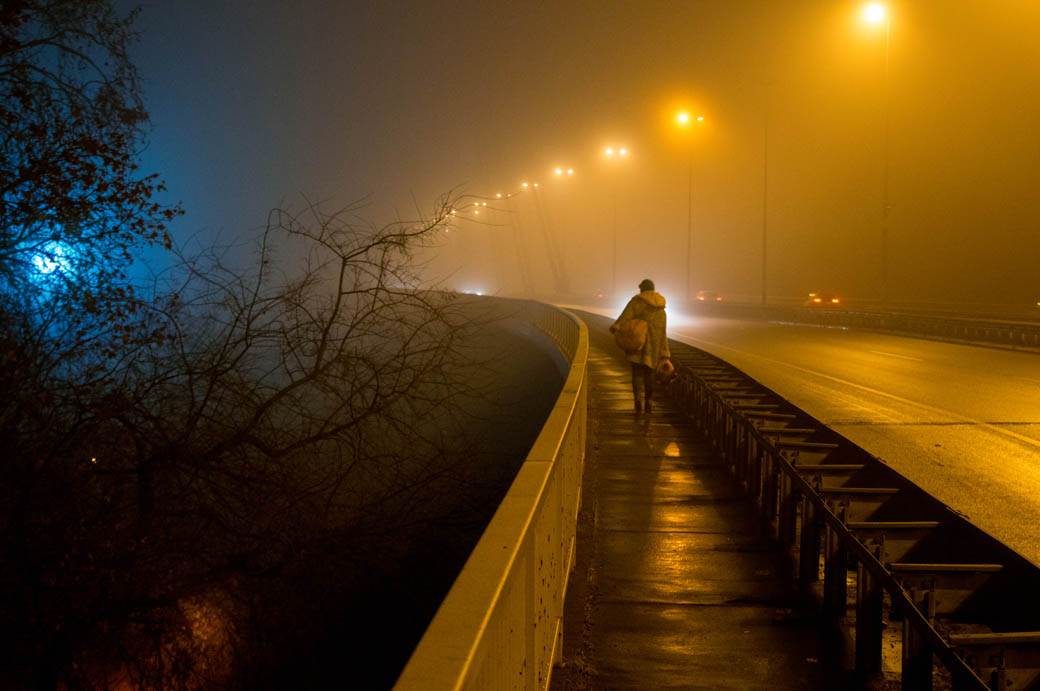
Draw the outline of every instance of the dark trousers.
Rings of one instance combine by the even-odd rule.
[[[637,403],[643,400],[651,400],[653,392],[653,370],[648,366],[641,364],[631,363],[632,369],[632,386],[634,398]]]

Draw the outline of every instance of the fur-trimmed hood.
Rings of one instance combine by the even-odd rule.
[[[636,296],[652,307],[660,309],[664,309],[666,305],[665,297],[656,291],[642,291]]]

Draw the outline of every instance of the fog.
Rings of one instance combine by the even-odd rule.
[[[526,255],[533,291],[548,295],[556,289],[547,255],[564,265],[572,298],[612,291],[613,204],[618,227],[617,292],[630,293],[641,278],[652,277],[664,293],[680,300],[686,291],[688,160],[693,168],[691,290],[710,289],[734,299],[759,299],[764,196],[769,297],[794,300],[816,289],[869,303],[882,297],[882,223],[884,160],[889,159],[889,296],[894,304],[1033,306],[1040,297],[1037,188],[1040,148],[1040,5],[1033,0],[930,0],[890,3],[890,65],[886,78],[884,29],[861,21],[861,3],[827,0],[549,3],[144,2],[137,56],[154,125],[144,167],[161,172],[188,213],[172,228],[178,239],[248,240],[273,204],[300,201],[300,193],[335,204],[367,197],[372,222],[412,217],[448,189],[488,197],[489,211],[460,222],[427,259],[427,279],[456,289],[507,294],[525,292],[518,255]],[[521,192],[520,182],[539,182],[541,214],[531,191],[500,203],[493,195]],[[683,132],[673,118],[682,107],[705,121]],[[632,154],[620,165],[601,155],[607,145],[626,146]],[[573,177],[552,175],[556,165],[575,168]]]

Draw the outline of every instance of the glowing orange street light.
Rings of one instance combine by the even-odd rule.
[[[564,172],[562,168],[558,167],[557,166],[554,170],[554,174],[559,177],[562,176]]]
[[[521,187],[526,190],[529,186],[529,183],[525,181],[521,183]]]
[[[684,128],[693,123],[700,123],[704,121],[704,116],[702,115],[692,116],[689,112],[684,110],[685,111],[679,111],[676,115],[676,121],[679,126]]]
[[[880,25],[886,21],[887,17],[887,9],[883,3],[877,2],[870,2],[863,7],[861,14],[863,21],[869,24],[876,25]]]
[[[629,149],[625,147],[608,146],[604,148],[603,153],[604,158],[611,160],[617,160],[628,157]]]

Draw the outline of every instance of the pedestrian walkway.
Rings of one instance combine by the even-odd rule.
[[[808,689],[825,687],[816,622],[795,607],[792,587],[782,574],[779,551],[760,531],[753,511],[719,458],[664,397],[659,396],[653,414],[634,415],[629,370],[596,320],[589,319],[591,342],[589,362],[589,433],[577,562],[566,599],[563,663],[553,672],[553,689]]]

